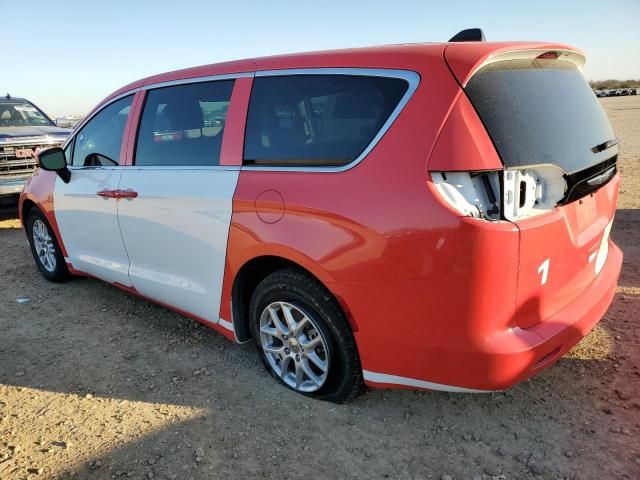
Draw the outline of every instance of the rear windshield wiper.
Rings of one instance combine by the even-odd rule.
[[[617,139],[612,139],[595,146],[591,149],[593,153],[598,153],[608,149],[618,144],[619,143]]]

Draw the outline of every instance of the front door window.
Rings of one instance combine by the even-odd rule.
[[[98,113],[76,134],[74,148],[69,163],[74,166],[115,166],[120,164],[120,155],[123,135],[134,95],[129,95],[110,104]]]

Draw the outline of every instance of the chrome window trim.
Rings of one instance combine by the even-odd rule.
[[[116,170],[121,169],[126,167],[123,165],[118,165],[100,166],[96,165],[86,166],[78,166],[68,165],[68,169],[71,171],[79,171],[94,170],[98,169],[103,170]]]
[[[407,90],[387,120],[359,156],[347,164],[339,166],[328,167],[312,166],[307,167],[303,166],[242,166],[241,171],[301,172],[326,173],[344,172],[351,169],[363,161],[383,137],[400,114],[415,92],[420,82],[420,76],[417,72],[409,70],[385,69],[357,68],[307,68],[302,69],[266,70],[256,72],[255,77],[287,76],[296,75],[339,75],[362,76],[374,76],[405,79],[409,85]]]
[[[221,165],[199,166],[176,166],[172,165],[170,166],[152,165],[142,166],[138,166],[134,165],[127,165],[126,168],[132,170],[148,170],[155,171],[153,170],[161,171],[170,170],[174,171],[178,170],[203,171],[213,171],[217,170],[232,171],[238,171],[242,168],[240,166],[228,165]]]
[[[240,78],[254,77],[254,72],[240,72],[239,73],[212,75],[208,76],[192,77],[188,78],[162,82],[158,82],[140,86],[126,91],[114,97],[101,105],[99,109],[83,119],[76,125],[62,147],[64,149],[68,144],[83,127],[87,123],[97,114],[112,103],[121,99],[127,96],[132,95],[140,91],[144,91],[171,86],[184,84],[199,83],[210,81],[224,80]]]
[[[160,166],[156,165],[150,166],[122,165],[96,166],[78,166],[68,165],[68,169],[72,171],[77,170],[99,169],[104,170],[113,170],[125,168],[128,170],[140,170],[163,171],[171,170],[172,171],[182,171],[186,170],[195,171],[218,171],[222,170],[227,171],[238,171],[242,168],[240,166],[226,165],[198,166]]]
[[[254,72],[240,72],[242,73],[224,74],[214,75],[175,80],[156,83],[142,86],[141,89],[146,90],[150,90],[167,87],[195,83],[201,83],[213,81],[233,80],[239,78],[248,78],[254,76]]]

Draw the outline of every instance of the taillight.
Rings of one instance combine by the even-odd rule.
[[[506,219],[513,221],[538,215],[552,210],[566,196],[567,184],[564,173],[560,168],[550,165],[544,165],[531,168],[511,169],[495,171],[467,172],[432,172],[431,175],[434,185],[442,198],[454,209],[463,215],[490,220]]]
[[[432,172],[431,175],[434,185],[441,196],[451,207],[463,215],[478,218],[483,218],[491,220],[500,220],[500,186],[499,171],[484,171],[482,172]]]
[[[515,169],[505,169],[503,176],[503,216],[510,221],[533,216],[550,211],[564,198],[567,190],[567,184],[564,173],[559,167],[548,165],[531,168]]]

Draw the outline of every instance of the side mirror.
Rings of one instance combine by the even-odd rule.
[[[71,177],[71,173],[67,167],[66,157],[63,148],[55,147],[41,151],[36,155],[39,166],[44,170],[49,171],[55,171],[65,183],[69,183]]]

